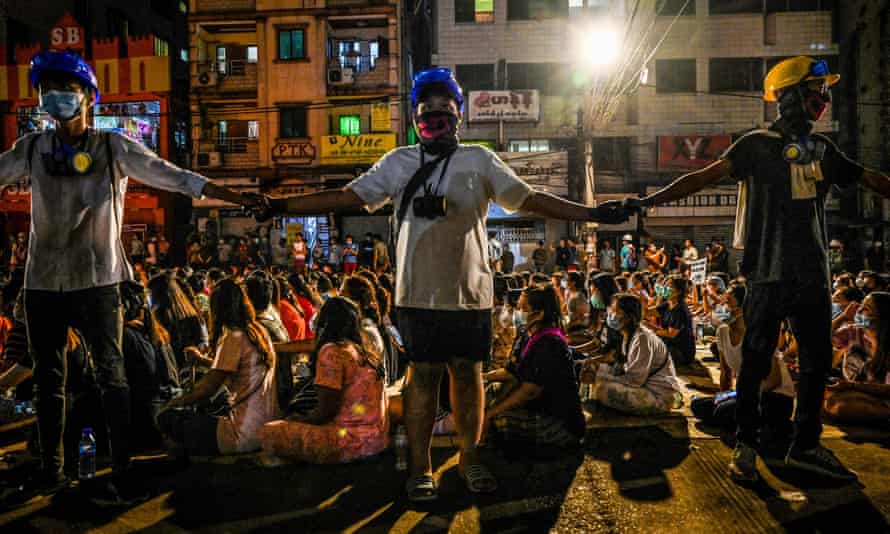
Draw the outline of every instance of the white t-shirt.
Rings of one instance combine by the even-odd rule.
[[[737,345],[732,345],[729,325],[724,324],[718,327],[717,332],[717,339],[718,349],[725,359],[726,363],[732,371],[734,377],[738,377],[740,372],[742,360],[742,341]],[[778,359],[779,367],[781,375],[781,384],[772,391],[794,398],[795,394],[793,380],[785,363],[781,352],[775,350],[774,357]]]
[[[483,310],[493,308],[492,274],[489,265],[486,220],[489,202],[493,201],[509,212],[518,210],[532,192],[531,187],[489,149],[476,145],[460,145],[448,164],[447,171],[439,184],[443,163],[437,166],[426,184],[447,197],[447,216],[434,219],[415,218],[410,203],[398,237],[396,252],[396,272],[395,305],[401,307],[442,310]],[[346,186],[364,201],[368,210],[373,212],[391,200],[397,212],[401,202],[402,192],[420,165],[421,152],[418,146],[396,148],[385,155],[370,170]],[[429,162],[436,156],[426,155],[424,161]],[[415,196],[424,194],[421,186]]]

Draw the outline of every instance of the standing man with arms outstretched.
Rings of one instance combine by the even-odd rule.
[[[405,417],[411,454],[409,479],[405,487],[411,501],[429,501],[437,498],[436,484],[432,476],[430,441],[438,404],[439,385],[446,368],[451,376],[450,394],[460,441],[459,475],[466,480],[469,491],[476,493],[495,491],[497,481],[476,455],[483,424],[484,393],[481,372],[482,361],[489,356],[491,343],[492,275],[488,260],[486,217],[489,200],[509,210],[522,210],[553,218],[618,224],[628,219],[627,211],[618,205],[608,208],[591,208],[545,193],[534,191],[491,151],[478,145],[460,145],[457,134],[464,108],[463,92],[449,69],[437,67],[417,73],[411,95],[414,123],[421,144],[391,150],[367,172],[341,190],[271,200],[271,212],[323,214],[333,211],[355,209],[365,206],[372,212],[392,200],[397,214],[396,279],[395,303],[398,308],[398,324],[411,362],[405,389]]]
[[[740,183],[734,246],[745,248],[740,270],[749,283],[743,318],[747,327],[743,343],[743,361],[737,381],[737,442],[729,472],[737,480],[749,481],[757,478],[756,461],[760,423],[760,386],[770,371],[781,321],[788,318],[799,346],[800,374],[797,391],[794,439],[784,459],[788,465],[840,479],[856,478],[830,451],[820,445],[822,407],[827,373],[831,364],[831,304],[827,249],[828,244],[824,204],[831,186],[846,186],[859,182],[890,199],[890,178],[850,160],[825,136],[812,133],[813,123],[822,117],[831,101],[829,88],[839,80],[839,75],[830,73],[826,62],[802,56],[780,61],[768,74],[764,83],[764,100],[778,103],[779,116],[769,129],[750,132],[735,142],[720,159],[701,170],[684,175],[665,188],[645,198],[625,200],[625,206],[655,206],[684,198],[730,175]]]
[[[206,178],[173,165],[123,135],[90,129],[90,109],[100,98],[96,76],[88,63],[72,52],[45,51],[38,54],[31,60],[30,81],[39,94],[41,108],[55,120],[55,129],[23,136],[10,150],[0,155],[0,185],[31,180],[31,216],[29,249],[25,277],[25,313],[31,352],[34,358],[42,468],[19,497],[56,492],[67,484],[63,460],[62,439],[65,423],[66,341],[69,327],[76,327],[84,334],[94,362],[111,443],[115,490],[129,465],[128,429],[130,400],[121,348],[123,330],[119,282],[134,279],[120,235],[128,175],[147,185],[199,197],[203,195],[239,204],[251,200],[209,182]]]

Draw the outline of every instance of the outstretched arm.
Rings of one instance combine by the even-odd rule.
[[[890,177],[882,173],[867,168],[863,170],[862,183],[867,187],[885,198],[890,198]]]
[[[629,213],[619,208],[591,208],[579,203],[569,201],[549,193],[538,191],[533,191],[521,206],[521,210],[556,219],[579,221],[591,221],[609,224],[615,224],[626,221]]]
[[[290,214],[313,215],[320,215],[339,211],[356,210],[362,208],[365,203],[352,189],[339,189],[292,196],[278,199],[272,199],[273,206],[280,207],[281,212]]]
[[[705,167],[683,175],[664,188],[640,200],[643,205],[649,207],[672,202],[689,196],[729,175],[731,171],[730,161],[726,159],[720,159]]]

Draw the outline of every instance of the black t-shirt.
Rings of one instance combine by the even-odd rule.
[[[531,382],[544,390],[540,396],[526,403],[523,408],[531,412],[550,416],[562,421],[568,431],[579,437],[583,436],[586,428],[574,373],[573,363],[569,357],[568,348],[565,342],[555,336],[549,335],[540,338],[522,359],[521,355],[529,337],[524,336],[521,342],[513,345],[519,350],[514,353],[507,369],[523,382]]]
[[[357,263],[362,266],[373,267],[374,259],[374,242],[371,240],[363,240],[360,244],[357,259]]]
[[[555,262],[557,266],[566,267],[571,263],[571,253],[567,247],[557,247],[556,252],[556,258]]]
[[[782,152],[786,142],[779,135],[754,132],[742,137],[728,149],[724,157],[731,162],[733,177],[747,185],[747,206],[745,224],[747,230],[741,271],[751,282],[777,282],[792,279],[804,281],[828,281],[827,235],[824,204],[831,186],[847,186],[861,179],[863,167],[845,156],[829,138],[818,134],[811,135],[812,139],[826,144],[826,150],[821,165],[823,180],[815,183],[816,193],[814,198],[792,199],[791,165],[783,159]]]
[[[674,328],[680,331],[678,335],[672,339],[662,338],[668,348],[672,353],[676,352],[683,356],[683,361],[691,361],[694,357],[696,349],[693,328],[692,315],[685,303],[681,303],[671,309],[668,303],[664,302],[657,308],[660,318],[662,328],[667,329]]]

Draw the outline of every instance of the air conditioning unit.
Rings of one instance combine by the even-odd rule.
[[[204,72],[198,75],[197,81],[198,86],[202,87],[206,87],[217,86],[219,79],[219,74],[216,72]]]
[[[220,152],[215,151],[213,152],[202,152],[198,153],[197,162],[199,168],[218,168],[222,166],[222,157]]]
[[[353,68],[333,68],[328,70],[328,83],[331,85],[346,85],[354,83]]]

